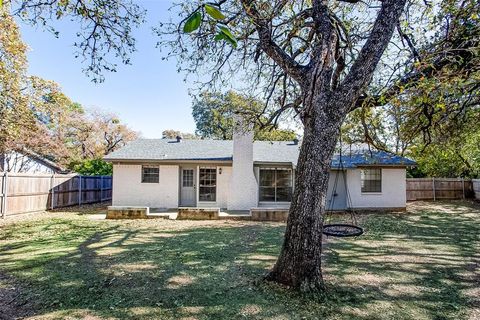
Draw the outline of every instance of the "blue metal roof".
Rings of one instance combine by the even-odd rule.
[[[341,158],[339,154],[334,155],[331,164],[332,168],[352,168],[364,166],[369,166],[373,165],[378,166],[412,166],[416,165],[416,162],[410,159],[403,157],[390,153],[383,151],[370,151],[366,150],[364,151],[357,151],[350,154],[349,153],[341,155]],[[342,161],[340,162],[340,157]]]
[[[123,160],[136,161],[180,161],[184,160],[195,161],[209,160],[218,161],[232,161],[233,157],[233,141],[229,140],[190,140],[184,139],[180,142],[169,139],[139,139],[130,143],[116,151],[107,155],[104,159],[108,161],[119,161]],[[253,160],[257,163],[283,163],[296,165],[299,153],[300,144],[295,144],[291,141],[255,141],[253,144]],[[352,168],[360,166],[374,165],[383,166],[411,166],[416,164],[412,160],[382,151],[357,151],[342,155],[343,168]],[[332,168],[341,168],[339,159],[340,157],[337,153],[332,160]]]

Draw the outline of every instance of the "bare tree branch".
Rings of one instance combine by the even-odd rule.
[[[241,0],[243,6],[247,15],[251,18],[255,24],[259,39],[259,45],[267,55],[271,58],[289,75],[300,83],[304,82],[303,74],[306,69],[306,67],[299,64],[275,43],[272,39],[272,26],[271,21],[264,19],[256,8],[253,0]]]
[[[382,2],[382,6],[378,14],[372,30],[367,41],[362,48],[358,57],[353,64],[349,72],[339,87],[338,94],[348,96],[351,101],[356,101],[361,93],[370,82],[376,67],[381,57],[389,42],[394,30],[396,24],[392,24],[392,21],[398,21],[406,2],[406,0],[386,0]]]

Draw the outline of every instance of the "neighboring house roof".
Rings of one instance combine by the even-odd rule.
[[[103,158],[108,161],[134,160],[138,161],[142,160],[149,161],[175,161],[190,160],[231,161],[233,152],[233,140],[190,140],[182,139],[181,143],[176,140],[166,139],[138,139],[115,151]],[[259,163],[289,163],[296,165],[299,153],[300,145],[290,141],[255,141],[253,144],[253,161]],[[403,166],[411,166],[416,164],[412,160],[382,151],[355,151],[355,153],[347,153],[342,156],[343,168],[350,168],[367,165],[379,165],[386,166],[390,165]],[[335,155],[332,161],[332,167],[340,168],[339,155]]]
[[[33,165],[32,161],[36,164],[44,167],[49,169],[54,172],[59,173],[64,173],[68,172],[68,170],[54,162],[35,152],[28,149],[25,148],[13,151],[12,151],[0,156],[0,171],[7,170],[11,161],[15,171],[16,166],[24,167],[21,169],[27,169]]]
[[[54,171],[60,173],[68,172],[68,170],[60,165],[54,162],[35,152],[31,150],[25,149],[22,150],[18,152],[22,154],[23,154],[37,161],[37,162],[41,163],[47,167],[51,168]]]

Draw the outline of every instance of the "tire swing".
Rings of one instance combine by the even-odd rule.
[[[339,168],[343,178],[343,183],[346,195],[346,209],[343,215],[350,214],[350,219],[345,219],[339,222],[331,223],[332,218],[331,216],[334,208],[335,200],[337,193],[338,181],[340,173],[338,171],[336,174],[334,183],[330,198],[327,215],[327,224],[324,224],[323,229],[323,234],[327,236],[336,237],[356,237],[362,235],[364,231],[357,223],[355,212],[352,208],[352,203],[347,184],[346,171],[343,166],[342,151],[342,145],[341,134],[340,136]]]

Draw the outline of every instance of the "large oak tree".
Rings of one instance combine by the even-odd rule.
[[[214,52],[217,56],[216,67],[220,67],[226,63],[235,64],[238,71],[241,64],[253,63],[258,69],[258,83],[263,84],[278,103],[274,116],[288,109],[294,109],[303,123],[304,131],[296,172],[295,189],[292,199],[282,251],[268,279],[305,291],[318,291],[323,289],[323,283],[321,263],[322,257],[322,232],[331,159],[334,153],[340,128],[347,114],[357,107],[357,102],[365,92],[400,20],[407,0],[386,0],[378,3],[379,7],[363,13],[356,12],[348,13],[349,8],[355,11],[355,0],[345,6],[333,1],[243,1],[222,2],[222,11],[230,14],[221,21],[227,20],[237,38],[213,44],[206,43],[206,35],[217,32],[217,28],[212,28],[213,21],[208,20],[201,25],[191,39],[181,36],[175,41],[181,45],[172,51],[181,59],[192,52],[182,48],[194,44],[199,59],[210,60]],[[375,18],[365,23],[367,28],[357,28],[362,44],[357,40],[358,52],[353,51],[350,30],[356,29],[346,24],[355,24],[355,17],[363,19],[366,14],[374,14]],[[192,6],[193,11],[185,23],[189,23],[202,8]],[[222,79],[222,70],[218,68],[212,80]],[[228,32],[221,25],[219,35],[228,36]],[[195,65],[189,64],[190,68],[195,70]]]
[[[263,93],[269,105],[265,110],[272,122],[286,111],[300,119],[305,129],[297,166],[295,185],[282,251],[268,279],[305,291],[320,291],[323,287],[321,266],[322,248],[322,232],[331,158],[335,150],[341,126],[348,114],[358,109],[385,106],[394,98],[415,95],[415,87],[427,79],[432,82],[444,80],[441,76],[466,70],[472,62],[477,68],[478,46],[478,3],[474,1],[457,1],[427,2],[398,0],[368,1],[347,0],[341,1],[316,0],[308,1],[263,1],[242,0],[238,1],[220,1],[213,6],[218,12],[212,13],[212,4],[189,4],[182,2],[185,14],[182,23],[163,24],[158,33],[166,38],[162,45],[171,47],[168,56],[179,59],[181,68],[187,72],[196,73],[204,71],[210,78],[206,85],[213,86],[241,80],[250,84],[250,91]],[[460,78],[469,79],[469,72],[460,72]]]

